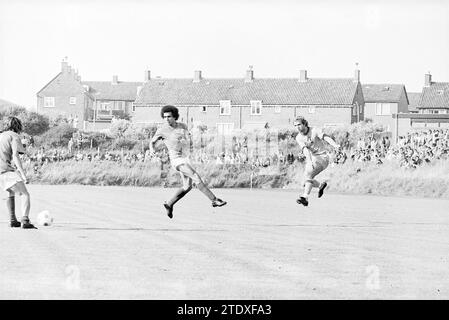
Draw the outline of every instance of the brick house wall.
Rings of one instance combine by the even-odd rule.
[[[93,105],[92,100],[84,93],[84,89],[79,80],[77,80],[73,70],[63,70],[62,72],[37,94],[37,112],[46,115],[50,118],[53,119],[59,116],[75,118],[78,117],[78,127],[81,127],[83,121],[87,119],[87,109]],[[54,107],[45,107],[45,97],[54,97]],[[74,97],[76,100],[76,104],[70,104],[70,97]]]
[[[301,115],[317,126],[328,126],[349,124],[364,120],[365,103],[361,84],[357,77],[352,84],[357,86],[350,92],[346,91],[342,93],[341,89],[335,90],[335,101],[345,101],[346,105],[273,105],[276,101],[271,102],[271,105],[267,104],[262,100],[262,110],[260,115],[251,114],[251,107],[249,103],[242,105],[233,104],[231,99],[231,111],[229,115],[220,115],[220,110],[219,101],[211,105],[179,105],[173,103],[179,110],[180,114],[179,121],[186,123],[190,127],[200,124],[206,125],[210,128],[217,127],[217,124],[230,124],[234,129],[247,128],[264,127],[266,123],[272,128],[288,127],[292,124],[296,116]],[[158,105],[147,106],[145,100],[141,101],[138,97],[138,101],[132,114],[132,121],[136,123],[161,123],[160,110],[163,105]],[[164,101],[175,101],[178,97],[169,97]],[[345,100],[341,100],[340,94],[346,94]],[[152,99],[149,94],[147,101]],[[355,95],[348,99],[348,95]],[[327,101],[334,101],[327,97]],[[316,94],[312,89],[311,94]],[[254,99],[257,100],[257,93]],[[175,90],[179,89],[175,86]]]
[[[186,123],[190,126],[198,124],[203,124],[209,127],[216,127],[217,123],[233,123],[235,130],[252,124],[259,123],[263,126],[266,122],[272,128],[286,127],[292,125],[295,118],[300,115],[305,117],[311,125],[320,126],[342,125],[354,122],[352,113],[353,105],[335,107],[329,106],[317,106],[313,108],[309,108],[309,106],[281,106],[279,114],[276,112],[274,106],[263,106],[261,115],[251,115],[251,110],[250,106],[231,106],[231,115],[219,115],[219,105],[215,106],[206,106],[206,112],[203,112],[203,106],[177,106],[180,114],[179,121]],[[160,115],[161,106],[151,106],[149,107],[137,107],[133,114],[132,121],[136,123],[162,123]]]
[[[376,104],[378,103],[372,102],[368,103],[366,103],[365,117],[370,119],[375,123],[377,123],[381,124],[387,128],[387,131],[391,131],[394,126],[394,122],[392,116],[390,115],[398,113],[398,103],[389,103],[391,112],[390,114],[382,115],[376,115]]]

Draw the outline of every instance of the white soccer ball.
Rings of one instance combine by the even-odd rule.
[[[38,224],[42,226],[48,226],[52,225],[53,222],[53,218],[48,210],[44,210],[38,214],[37,219]]]

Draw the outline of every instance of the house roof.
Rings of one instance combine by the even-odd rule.
[[[433,82],[430,86],[424,87],[422,93],[421,98],[419,102],[419,108],[431,108],[435,109],[444,108],[449,108],[449,82]]]
[[[405,86],[401,84],[363,84],[362,87],[365,102],[399,102],[402,94],[405,90]]]
[[[203,79],[197,83],[190,79],[172,79],[156,78],[146,82],[136,100],[136,105],[157,105],[172,104],[179,105],[188,104],[199,105],[203,104],[218,105],[220,100],[230,100],[233,105],[249,105],[250,100],[261,100],[263,104],[310,105],[352,105],[354,101],[358,84],[351,79],[309,79],[305,82],[301,82],[297,79],[271,78],[255,79],[251,82],[246,82],[242,79]]]
[[[38,96],[39,96],[41,92],[45,89],[54,81],[63,73],[61,72],[60,72],[52,79],[43,87],[35,94]]]
[[[137,91],[137,87],[144,84],[141,82],[124,82],[120,81],[116,84],[112,84],[112,82],[108,81],[81,81],[82,85],[88,85],[90,94],[100,100],[128,100],[133,101],[136,99]]]
[[[408,91],[407,96],[408,94],[409,104],[408,108],[410,112],[417,112],[418,110],[419,101],[421,97],[421,92],[409,92]]]

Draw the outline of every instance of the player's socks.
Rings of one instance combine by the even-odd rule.
[[[7,198],[6,203],[7,207],[10,217],[10,226],[13,227],[20,227],[21,225],[22,224],[18,221],[17,220],[15,213],[15,196],[11,196]]]
[[[186,190],[182,188],[178,189],[173,197],[167,203],[170,207],[174,207],[172,206],[188,193],[191,189],[191,187]]]
[[[197,183],[197,188],[204,194],[212,201],[216,200],[217,199],[216,197],[209,189],[204,183],[199,183],[198,185]]]

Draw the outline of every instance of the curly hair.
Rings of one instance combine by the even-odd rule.
[[[7,117],[5,121],[5,131],[12,131],[17,133],[21,133],[23,130],[23,126],[21,120],[16,117],[12,116],[8,117]]]
[[[171,112],[172,116],[176,119],[174,120],[178,120],[179,116],[179,110],[175,106],[169,105],[165,105],[167,106],[162,107],[161,112],[161,118],[165,117],[164,116],[164,113]]]

